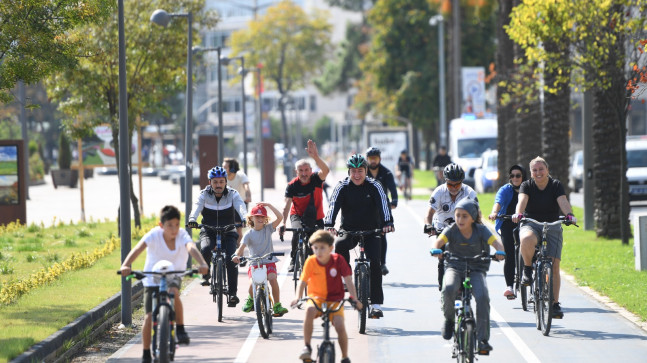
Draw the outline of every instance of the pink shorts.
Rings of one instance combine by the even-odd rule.
[[[267,264],[263,264],[266,266],[268,275],[273,273],[276,274],[277,274],[276,264],[274,263],[269,263]],[[252,276],[252,268],[251,264],[248,268],[248,276],[251,280]],[[258,266],[260,267],[264,266],[262,265]]]

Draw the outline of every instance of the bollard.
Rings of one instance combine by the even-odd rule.
[[[647,214],[638,214],[634,216],[634,244],[635,266],[636,271],[647,270]]]

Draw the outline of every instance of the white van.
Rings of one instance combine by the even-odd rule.
[[[493,118],[479,119],[470,115],[462,115],[462,117],[451,121],[449,127],[449,154],[453,162],[461,166],[464,170],[466,174],[466,178],[465,183],[474,187],[474,182],[473,175],[476,168],[480,166],[481,156],[487,149],[497,150],[497,120]]]

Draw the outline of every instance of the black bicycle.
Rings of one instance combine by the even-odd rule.
[[[321,306],[317,304],[316,300],[310,297],[306,297],[298,301],[296,307],[301,308],[303,304],[310,300],[318,311],[322,313],[323,341],[318,347],[317,360],[316,362],[323,363],[331,363],[335,362],[335,347],[330,338],[330,314],[339,311],[343,306],[345,301],[348,301],[354,307],[356,306],[354,302],[348,299],[344,299],[339,302],[330,304],[323,302]],[[303,360],[307,363],[312,363],[314,360]]]
[[[222,235],[227,232],[234,230],[238,227],[242,227],[242,224],[232,224],[221,226],[212,226],[199,223],[198,228],[214,231],[216,235],[216,245],[212,252],[210,271],[211,278],[210,289],[210,293],[214,302],[217,304],[218,314],[218,322],[222,322],[223,307],[223,303],[225,299],[229,305],[229,299],[226,269],[226,252],[222,246]]]
[[[354,284],[356,288],[358,296],[358,300],[362,303],[362,309],[358,310],[359,317],[358,321],[359,333],[364,334],[366,330],[366,320],[368,316],[368,309],[370,298],[370,261],[365,254],[365,237],[377,234],[383,231],[380,229],[373,229],[369,230],[349,231],[343,230],[339,230],[337,235],[341,238],[344,234],[348,234],[352,238],[358,238],[359,256],[355,259],[354,278]]]
[[[531,218],[525,217],[520,220],[520,222],[529,222],[537,225],[542,226],[542,231],[541,244],[537,244],[535,252],[536,259],[532,290],[534,305],[534,310],[536,318],[536,328],[541,331],[544,336],[548,336],[550,331],[553,315],[553,302],[554,298],[553,285],[553,263],[552,258],[548,256],[547,251],[548,242],[547,241],[547,234],[549,227],[564,224],[579,227],[578,225],[567,220],[565,216],[560,216],[558,220],[553,222],[540,222]]]
[[[150,276],[159,277],[159,290],[154,295],[152,310],[152,345],[151,352],[153,356],[154,362],[166,363],[174,360],[176,345],[174,330],[175,315],[174,304],[174,294],[168,292],[167,276],[183,276],[197,274],[198,270],[190,270],[174,271],[168,270],[173,267],[172,263],[166,261],[158,271],[132,271],[130,275],[126,276],[126,280],[130,280],[134,277],[140,280]],[[116,272],[121,275],[121,270]]]
[[[460,300],[455,301],[456,316],[457,316],[453,334],[454,340],[452,357],[457,359],[459,363],[474,363],[474,354],[489,355],[489,351],[477,351],[476,321],[474,312],[471,307],[472,291],[470,263],[476,263],[495,258],[495,255],[481,255],[470,257],[466,257],[454,255],[447,251],[444,252],[439,249],[434,249],[430,251],[432,256],[442,254],[444,258],[450,261],[457,261],[465,263],[465,276],[462,284]]]
[[[303,267],[308,256],[312,254],[311,249],[307,245],[307,241],[310,235],[319,228],[303,227],[301,228],[284,228],[283,231],[293,232],[297,234],[299,239],[297,247],[297,251],[295,252],[294,261],[293,279],[295,291],[296,291],[303,268]],[[280,233],[280,238],[283,242],[283,233]],[[305,290],[306,295],[308,290]]]
[[[438,229],[431,225],[425,224],[423,231],[423,233],[428,234],[429,238],[433,235],[438,236],[441,234],[445,227],[450,225],[454,223],[454,219],[450,217],[444,221],[444,227]],[[442,288],[445,268],[443,258],[440,258],[438,262],[438,290],[442,292]],[[445,246],[440,248],[444,253],[445,249]]]
[[[515,269],[514,284],[514,288],[515,296],[520,298],[522,308],[524,311],[528,311],[528,304],[530,303],[534,304],[532,297],[529,298],[529,291],[533,291],[534,281],[529,285],[522,285],[521,282],[523,275],[523,269],[524,263],[521,252],[518,231],[518,226],[513,230],[514,246]],[[505,220],[512,220],[512,215],[500,215],[495,218]],[[532,265],[534,266],[536,262],[536,255],[534,255]]]

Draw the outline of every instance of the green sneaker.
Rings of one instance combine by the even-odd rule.
[[[254,304],[253,300],[251,296],[248,296],[248,297],[242,309],[243,312],[248,313],[254,310]]]
[[[277,317],[281,317],[282,316],[288,312],[288,309],[284,308],[279,301],[273,307],[274,312],[273,316]]]

